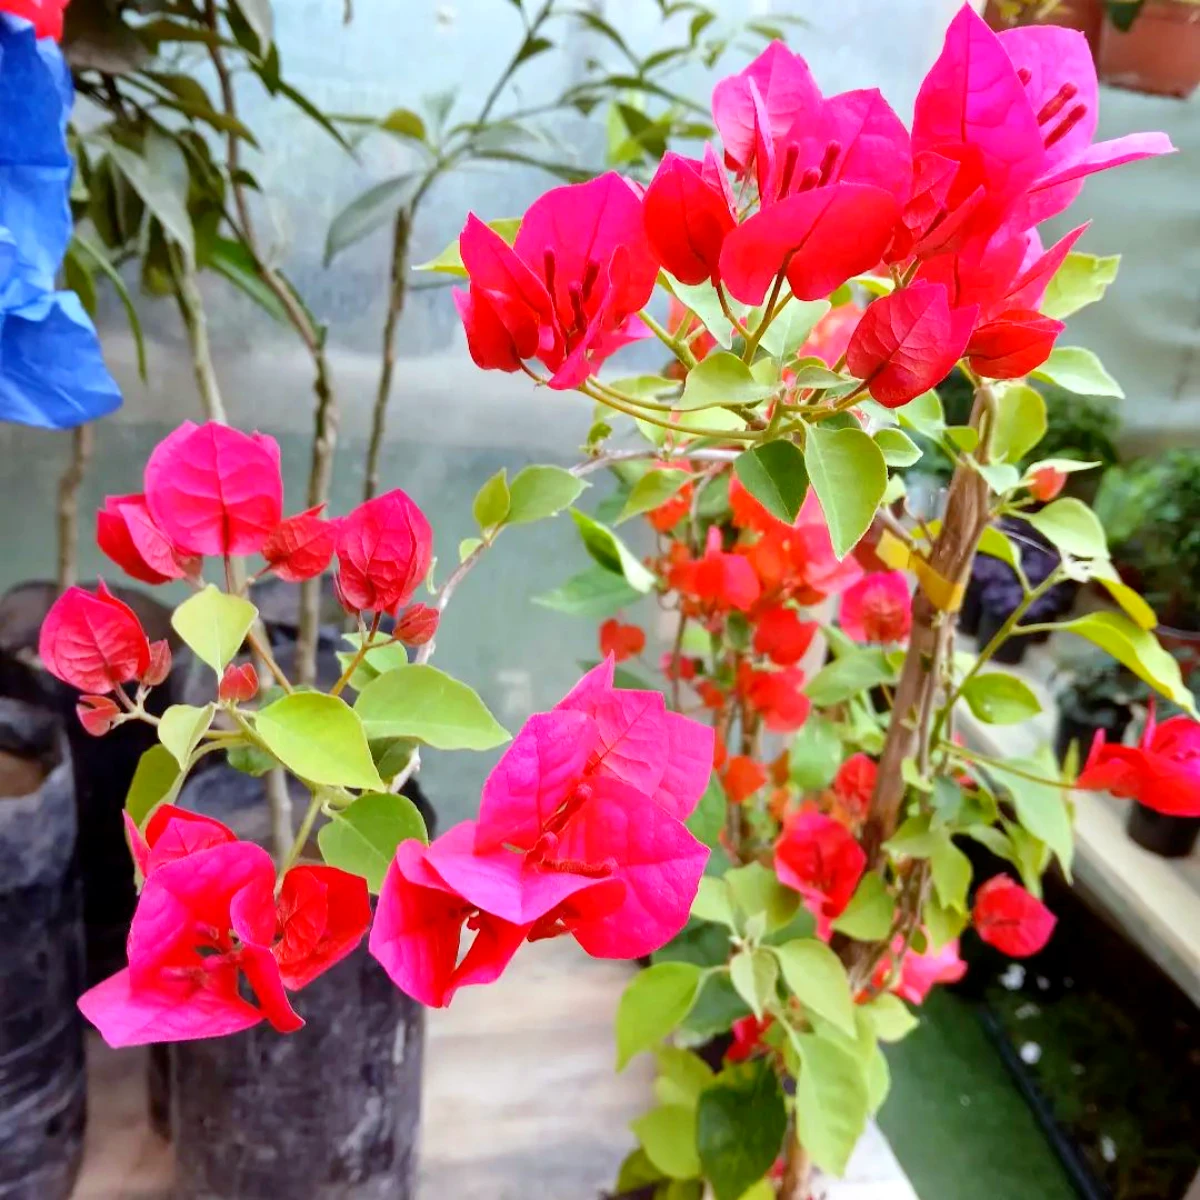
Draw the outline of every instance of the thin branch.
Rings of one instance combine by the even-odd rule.
[[[79,491],[92,455],[94,443],[94,431],[91,425],[82,423],[71,431],[71,456],[67,467],[61,476],[58,489],[57,518],[58,559],[57,570],[58,589],[62,592],[76,583],[78,576],[78,505]]]
[[[191,349],[193,370],[206,419],[223,424],[227,424],[227,415],[213,361],[206,314],[199,288],[194,264],[185,251],[169,248],[168,255],[175,287],[176,297]]]

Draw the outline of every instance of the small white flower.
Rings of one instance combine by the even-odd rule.
[[[1001,984],[1007,989],[1011,991],[1019,989],[1025,981],[1025,968],[1021,964],[1014,962],[1009,964],[999,978]]]
[[[1027,1042],[1021,1045],[1019,1053],[1022,1061],[1029,1065],[1033,1065],[1037,1063],[1042,1056],[1042,1049],[1039,1044],[1031,1042]]]
[[[1103,1135],[1100,1139],[1099,1147],[1101,1155],[1105,1162],[1111,1163],[1115,1162],[1117,1155],[1117,1147],[1115,1141],[1107,1135]]]

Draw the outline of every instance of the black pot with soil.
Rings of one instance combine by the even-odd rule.
[[[1085,761],[1097,734],[1102,733],[1106,744],[1120,744],[1133,718],[1132,701],[1127,695],[1088,690],[1086,681],[1077,681],[1059,696],[1059,717],[1055,739],[1055,749],[1059,763],[1065,762],[1072,746],[1075,745],[1079,763]],[[1105,686],[1102,680],[1096,685],[1099,689]]]
[[[86,1114],[86,1067],[83,1043],[83,1023],[76,1006],[83,976],[83,944],[78,883],[71,866],[77,828],[71,766],[66,739],[54,715],[10,699],[0,699],[0,1195],[9,1200],[65,1200],[71,1194],[81,1161]]]
[[[364,945],[291,999],[307,1025],[294,1034],[279,1035],[266,1023],[231,1037],[180,1043],[170,1046],[170,1125],[176,1153],[176,1195],[180,1200],[251,1199],[295,1196],[313,1200],[405,1200],[415,1196],[424,1035],[424,1008],[398,990],[367,951]],[[180,803],[226,822],[244,839],[266,842],[269,820],[262,781],[222,765],[190,781]],[[434,816],[414,786],[409,793],[432,829]],[[296,784],[292,804],[299,815],[308,794]]]
[[[54,678],[36,664],[39,629],[59,590],[49,581],[20,584],[0,598],[0,694],[51,710],[67,732],[73,766],[78,833],[78,872],[82,884],[88,986],[98,982],[125,966],[125,943],[136,900],[132,868],[121,815],[128,790],[141,755],[158,741],[153,728],[140,722],[127,722],[100,739],[85,733],[75,714],[78,691]],[[167,681],[152,691],[146,708],[156,715],[183,698],[191,658],[182,648],[170,625],[171,610],[135,589],[115,588],[115,594],[135,610],[150,640],[168,639],[176,663]]]

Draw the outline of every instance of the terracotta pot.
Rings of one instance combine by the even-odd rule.
[[[1100,43],[1104,14],[1102,0],[1060,0],[1053,10],[1043,18],[1035,23],[1052,25],[1074,29],[1084,33],[1094,57]],[[990,26],[998,31],[1012,27],[1011,23],[1005,20],[998,0],[989,0],[984,16]]]
[[[1128,31],[1123,33],[1107,20],[1103,25],[1099,57],[1099,78],[1111,85],[1151,94],[1187,98],[1200,84],[1200,4],[1173,0],[1147,0]]]

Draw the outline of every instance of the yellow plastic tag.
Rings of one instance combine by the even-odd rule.
[[[933,605],[943,612],[952,613],[959,611],[963,602],[965,590],[962,584],[954,583],[946,579],[930,565],[928,561],[889,531],[885,529],[876,548],[876,555],[893,570],[912,570],[922,590]]]

